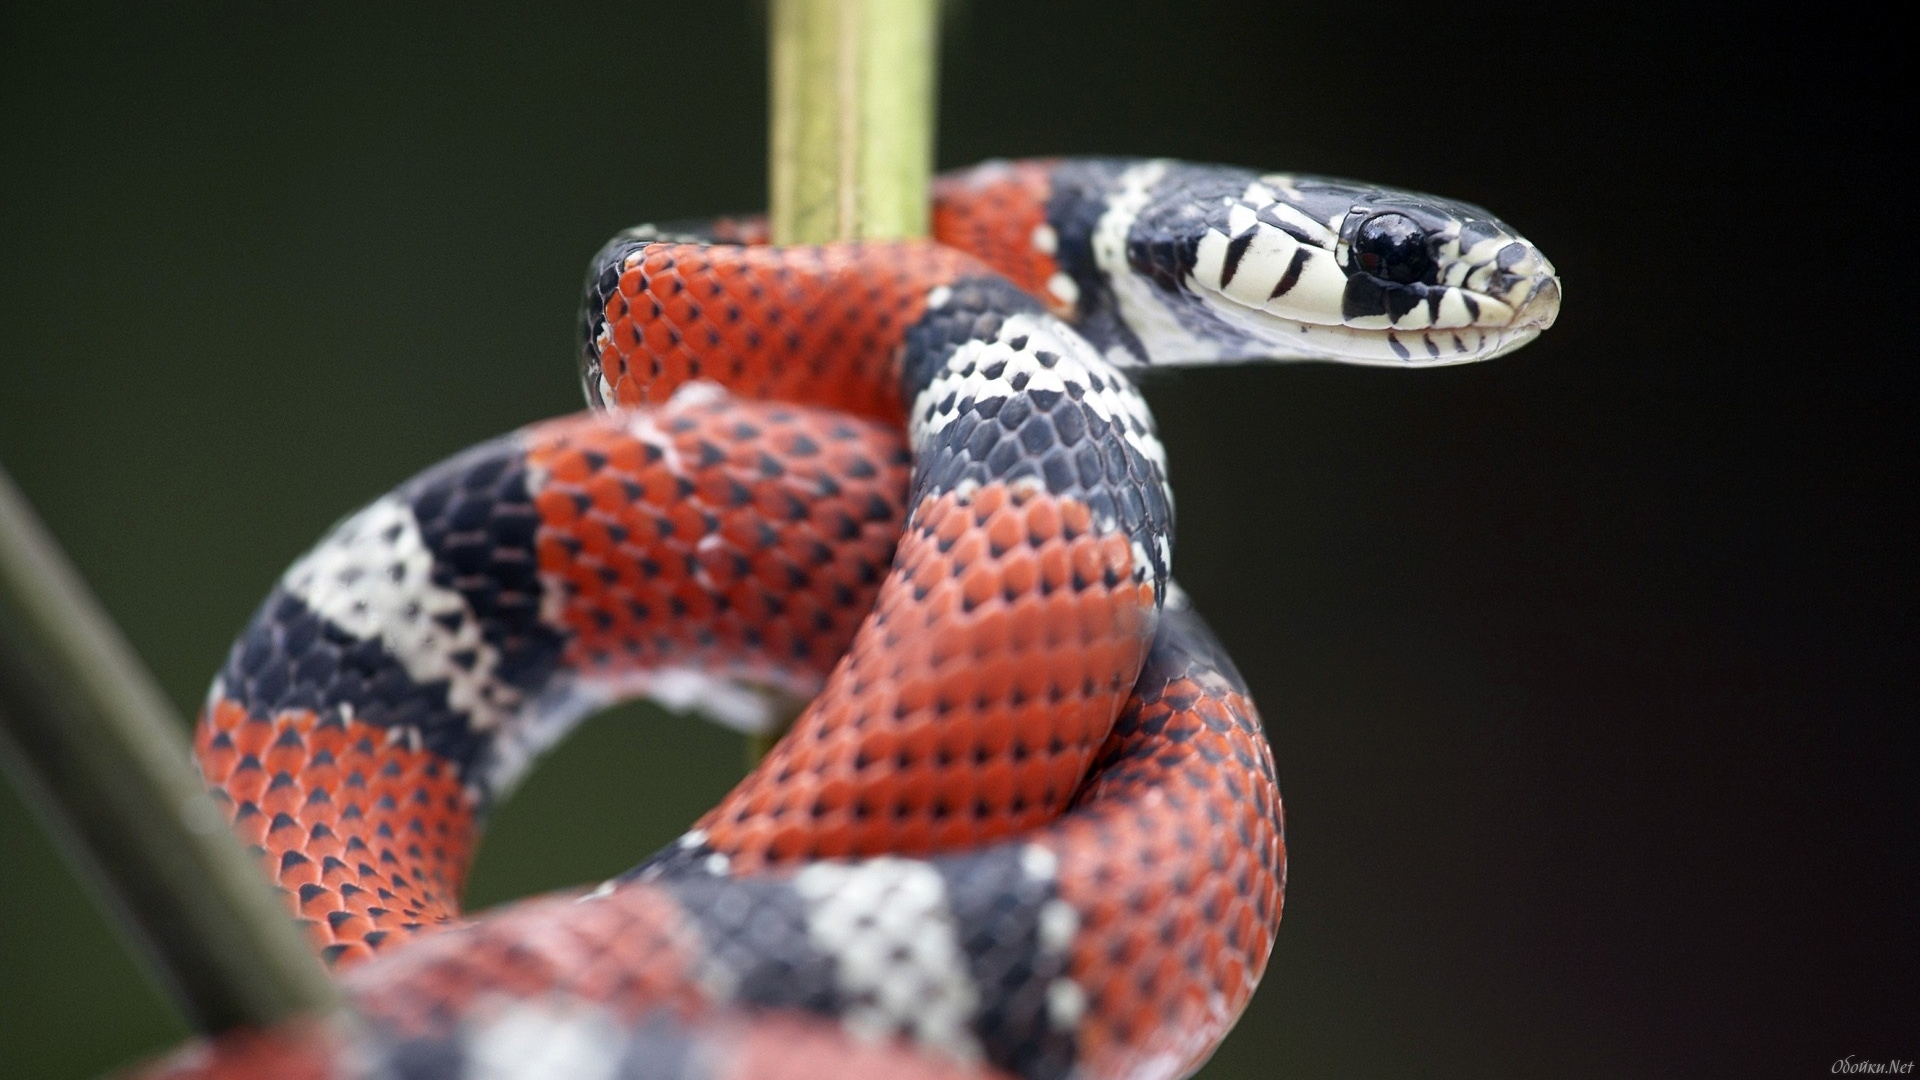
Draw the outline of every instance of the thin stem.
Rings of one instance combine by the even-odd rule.
[[[931,172],[938,0],[773,0],[771,27],[771,231],[776,243],[818,243],[835,240],[905,238],[926,236]]]
[[[191,764],[182,724],[155,682],[4,471],[0,469],[0,763],[21,791],[183,1010],[204,1031],[268,1023],[296,1012],[332,1008],[338,1001],[333,986],[261,872],[233,835]]]

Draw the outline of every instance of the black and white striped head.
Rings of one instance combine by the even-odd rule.
[[[1443,365],[1487,359],[1519,348],[1552,324],[1558,312],[1561,288],[1553,266],[1538,250],[1486,211],[1468,204],[1335,179],[1223,169],[1196,169],[1184,176],[1168,162],[1139,165],[1143,202],[1129,223],[1125,257],[1137,275],[1144,271],[1162,296],[1120,297],[1122,311],[1144,339],[1176,332],[1190,339],[1171,346],[1191,359],[1303,358],[1396,366]],[[1164,311],[1141,310],[1150,298]]]

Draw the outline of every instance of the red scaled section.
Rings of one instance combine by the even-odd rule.
[[[970,253],[1048,305],[1056,315],[1071,316],[1074,305],[1062,301],[1047,288],[1050,279],[1060,270],[1053,251],[1055,239],[1047,227],[1046,207],[1051,191],[1052,162],[1023,161],[983,166],[942,176],[935,181],[933,197],[933,234],[940,243]]]
[[[557,619],[575,635],[567,647],[567,666],[588,674],[613,675],[675,665],[775,680],[810,693],[848,646],[886,574],[901,527],[910,458],[898,429],[824,410],[715,397],[675,399],[663,407],[612,419],[584,414],[536,426],[523,433],[543,524],[535,540],[545,589],[559,600]]]
[[[979,488],[968,500],[952,493],[928,498],[916,509],[874,613],[818,698],[764,762],[696,826],[742,870],[805,859],[950,851],[1025,830],[1054,818],[1070,801],[1139,673],[1151,624],[1152,590],[1135,581],[1126,537],[1093,533],[1088,508],[1031,486],[995,485]]]
[[[1280,918],[1285,876],[1284,820],[1271,754],[1251,701],[1224,687],[1186,677],[1149,699],[1134,698],[1098,762],[1094,781],[1045,844],[1060,856],[1058,888],[1080,916],[1068,973],[1085,995],[1085,1012],[1078,1031],[1078,1061],[1088,1076],[1127,1076],[1144,1062],[1175,1060],[1197,1069],[1243,1011],[1268,960]]]
[[[343,1050],[337,1029],[325,1022],[299,1018],[266,1031],[230,1029],[211,1042],[195,1042],[133,1073],[134,1080],[336,1080],[341,1074],[336,1067]]]
[[[238,703],[219,699],[206,711],[196,731],[196,755],[206,780],[231,813],[234,832],[260,853],[268,871],[329,962],[343,966],[368,958],[378,949],[447,923],[457,913],[457,897],[475,835],[475,811],[450,765],[431,752],[392,742],[386,729],[297,710],[269,719],[251,716]]]
[[[666,400],[677,387],[696,379],[715,379],[743,397],[809,402],[899,423],[903,414],[896,358],[904,334],[925,312],[927,293],[965,273],[980,274],[987,271],[962,253],[923,241],[786,248],[652,244],[629,256],[612,294],[600,299],[605,322],[596,343],[609,404],[629,407]]]
[[[615,892],[587,900],[571,894],[556,894],[524,902],[493,914],[480,923],[422,941],[351,974],[344,982],[357,1010],[404,1034],[440,1030],[488,999],[572,999],[603,1006],[629,1018],[663,1007],[689,1017],[709,1007],[695,976],[700,938],[671,897],[646,885],[628,885]]]

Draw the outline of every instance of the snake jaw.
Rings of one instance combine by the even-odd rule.
[[[1557,318],[1561,287],[1543,258],[1540,271],[1526,277],[1489,269],[1479,280],[1502,287],[1497,295],[1456,284],[1396,285],[1336,268],[1332,254],[1323,251],[1295,261],[1305,266],[1287,297],[1256,304],[1235,284],[1250,280],[1260,287],[1261,267],[1244,268],[1222,289],[1215,267],[1225,248],[1225,238],[1214,233],[1197,244],[1195,270],[1186,281],[1189,291],[1203,303],[1222,331],[1215,338],[1237,341],[1219,359],[1265,358],[1320,360],[1375,366],[1408,367],[1445,366],[1491,359],[1512,352],[1533,340]],[[1317,296],[1321,306],[1305,311],[1284,303],[1284,299]],[[1464,265],[1447,268],[1450,276],[1461,283],[1478,271]]]

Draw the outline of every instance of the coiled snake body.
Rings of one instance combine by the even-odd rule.
[[[1242,680],[1171,580],[1173,520],[1165,457],[1135,378],[1150,367],[1279,357],[1414,366],[1481,360],[1524,344],[1554,319],[1560,290],[1551,265],[1514,232],[1475,207],[1344,182],[1161,161],[1093,159],[987,164],[939,181],[935,242],[768,248],[755,221],[629,231],[595,259],[582,321],[585,386],[598,411],[531,426],[439,464],[347,519],[282,577],[217,677],[196,737],[203,772],[344,981],[354,1015],[197,1046],[156,1067],[167,1076],[736,1078],[1017,1076],[1033,1080],[1182,1077],[1200,1066],[1245,1005],[1266,963],[1280,916],[1285,870],[1281,808],[1270,752]],[[481,816],[539,753],[591,707],[639,693],[752,730],[772,721],[771,688],[813,700],[762,764],[674,845],[592,893],[533,899],[473,922],[455,904]]]

